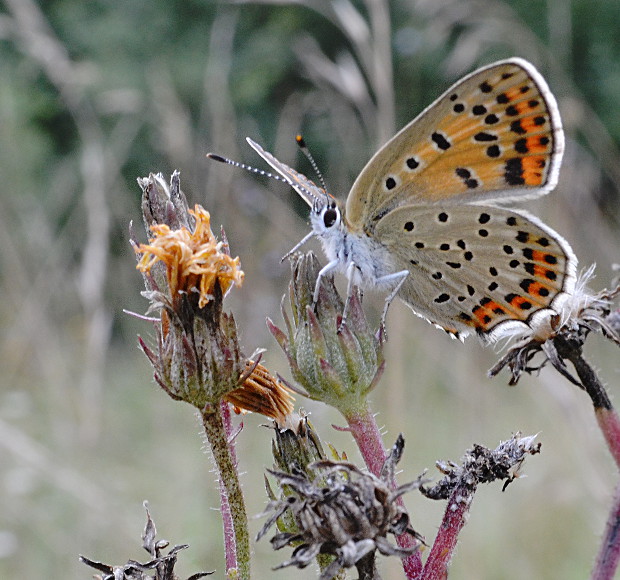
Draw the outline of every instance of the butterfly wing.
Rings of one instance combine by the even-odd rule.
[[[561,304],[574,289],[576,260],[568,243],[556,232],[525,212],[480,205],[448,205],[403,206],[389,213],[376,224],[376,237],[388,250],[394,261],[393,267],[398,270],[409,270],[409,274],[399,292],[399,296],[418,314],[451,332],[466,334],[473,330],[491,341],[501,329],[525,324],[534,327],[536,318],[561,311]]]
[[[509,201],[517,198],[534,197],[548,192],[556,185],[564,146],[563,133],[556,102],[545,81],[531,64],[521,59],[513,58],[481,68],[457,83],[399,132],[372,157],[355,182],[347,199],[346,216],[352,228],[371,232],[377,220],[394,208],[408,203]]]

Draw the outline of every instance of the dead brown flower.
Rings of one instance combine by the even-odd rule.
[[[268,470],[278,481],[279,486],[291,491],[281,498],[270,502],[264,514],[269,518],[257,536],[259,540],[280,518],[293,516],[298,532],[279,532],[270,540],[275,550],[291,545],[296,546],[290,559],[280,564],[278,568],[294,565],[303,569],[321,554],[331,554],[336,558],[323,570],[319,580],[331,580],[341,568],[356,567],[361,577],[376,577],[375,562],[375,553],[403,557],[411,554],[412,550],[400,548],[387,541],[387,534],[399,535],[408,532],[418,537],[409,524],[409,517],[404,508],[395,500],[405,493],[420,486],[422,482],[418,480],[391,490],[389,483],[394,467],[401,455],[403,440],[400,436],[395,451],[390,455],[380,478],[362,471],[351,463],[322,460],[308,465],[307,469],[318,474],[311,480],[306,473],[298,469],[291,473]]]
[[[189,212],[196,220],[194,232],[190,232],[186,227],[171,229],[167,224],[154,224],[149,227],[154,235],[149,244],[139,244],[134,251],[143,254],[136,268],[144,273],[149,271],[159,260],[165,264],[170,297],[174,305],[182,294],[198,293],[198,307],[203,309],[213,297],[216,283],[218,283],[224,296],[233,284],[240,288],[244,277],[238,257],[233,259],[223,248],[225,243],[216,239],[210,228],[210,214],[199,205]]]

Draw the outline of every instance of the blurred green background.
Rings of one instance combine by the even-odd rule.
[[[130,220],[141,229],[139,176],[178,169],[190,204],[201,203],[210,211],[215,232],[222,223],[246,273],[245,285],[227,300],[237,319],[246,353],[263,346],[268,368],[289,377],[287,366],[265,325],[267,315],[280,324],[279,302],[288,285],[289,269],[278,260],[307,230],[307,210],[286,187],[204,159],[210,150],[263,167],[243,138],[251,135],[285,162],[309,172],[294,143],[295,132],[303,132],[334,194],[342,197],[373,151],[455,80],[479,66],[514,54],[531,60],[546,77],[558,99],[568,137],[560,184],[553,194],[526,206],[569,239],[583,267],[597,262],[596,291],[611,284],[613,261],[619,261],[620,121],[620,3],[615,0],[532,1],[468,0],[302,0],[272,3],[150,0],[49,0],[3,0],[0,15],[0,241],[1,294],[0,393],[0,578],[90,578],[92,571],[76,561],[79,553],[114,564],[147,557],[139,547],[144,518],[141,502],[147,498],[161,537],[191,546],[180,555],[179,575],[215,569],[220,579],[224,568],[216,486],[197,420],[189,407],[174,403],[151,381],[152,371],[136,346],[136,335],[150,336],[150,326],[123,313],[123,309],[145,312],[142,284],[127,237]],[[499,355],[471,338],[463,345],[424,323],[399,304],[389,312],[388,370],[372,398],[389,445],[401,431],[407,440],[400,481],[412,479],[439,459],[458,459],[474,441],[492,447],[516,431],[541,434],[542,454],[527,461],[525,478],[501,493],[500,486],[479,489],[450,576],[459,579],[580,579],[588,577],[617,477],[586,396],[549,369],[509,389],[506,374],[491,381],[485,373]],[[270,434],[262,417],[249,415],[238,441],[248,513],[259,514],[264,507],[263,470],[270,465]],[[592,335],[585,352],[607,382],[613,400],[620,386],[618,350]],[[359,461],[349,437],[330,428],[342,419],[325,407],[298,399],[325,440]],[[288,553],[272,553],[267,539],[254,546],[254,578],[316,578],[316,570],[270,572]],[[406,499],[416,529],[432,541],[444,507],[411,493]],[[380,562],[385,579],[402,578],[399,562]],[[383,298],[369,293],[364,304],[376,322]],[[263,521],[252,519],[251,530],[256,533]]]

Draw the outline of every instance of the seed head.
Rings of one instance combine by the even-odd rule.
[[[258,539],[265,535],[272,525],[282,519],[294,522],[296,531],[281,531],[270,540],[275,550],[291,545],[297,545],[291,557],[277,568],[293,565],[303,569],[321,554],[330,554],[334,556],[333,562],[323,569],[320,580],[330,580],[341,568],[360,567],[362,560],[367,566],[369,557],[377,551],[384,555],[408,556],[414,549],[402,549],[390,543],[387,538],[388,534],[399,535],[407,531],[415,535],[409,524],[409,518],[404,508],[396,502],[397,498],[408,491],[420,486],[420,480],[400,487],[392,491],[386,478],[364,473],[351,463],[327,460],[321,460],[308,465],[306,471],[297,469],[292,473],[269,471],[277,480],[280,488],[288,490],[281,498],[270,502],[264,514],[269,518],[258,535]],[[390,456],[389,461],[396,461],[400,456],[400,452]],[[384,469],[386,476],[394,472],[392,466]],[[318,474],[312,478],[307,473]]]

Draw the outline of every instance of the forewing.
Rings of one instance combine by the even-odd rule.
[[[353,186],[347,200],[346,215],[351,223],[370,231],[383,215],[399,205],[412,203],[505,201],[547,193],[556,185],[564,146],[561,122],[555,99],[544,80],[532,65],[524,60],[515,58],[490,65],[475,72],[455,84],[377,152],[362,171]]]

